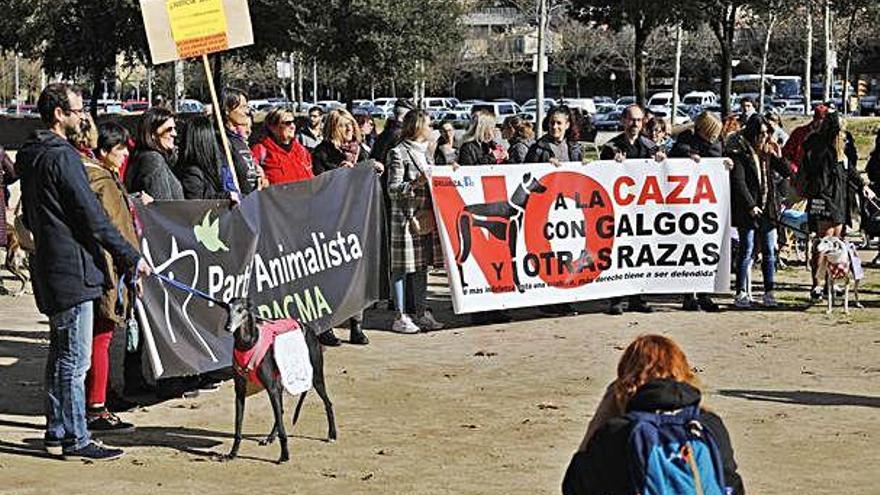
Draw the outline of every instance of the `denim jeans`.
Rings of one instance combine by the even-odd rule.
[[[50,344],[46,367],[45,380],[47,393],[46,412],[46,429],[45,440],[50,441],[60,441],[65,451],[82,448],[90,442],[90,435],[87,427],[86,416],[85,377],[90,366],[93,331],[93,301],[87,301],[50,316]]]
[[[758,229],[738,227],[739,247],[737,259],[736,282],[736,292],[744,291],[751,266],[755,247],[756,234],[761,242],[762,258],[763,285],[765,292],[772,291],[774,286],[777,240],[777,232],[774,226],[761,219]]]
[[[398,312],[402,314],[419,315],[423,313],[427,307],[426,297],[427,297],[427,270],[421,270],[413,273],[393,273],[392,276],[394,302]]]

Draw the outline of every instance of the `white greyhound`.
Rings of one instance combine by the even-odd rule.
[[[835,281],[844,283],[844,299],[843,303],[844,313],[849,314],[849,299],[850,283],[853,281],[856,307],[862,307],[859,301],[858,290],[858,284],[861,277],[859,273],[854,270],[852,254],[847,243],[838,237],[834,236],[827,236],[819,240],[816,249],[818,257],[817,278],[825,281],[825,288],[827,299],[827,314],[831,314],[833,310],[834,285]]]

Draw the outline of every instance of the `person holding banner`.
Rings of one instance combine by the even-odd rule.
[[[646,115],[640,106],[634,104],[627,107],[621,114],[621,122],[624,132],[613,138],[603,146],[600,155],[600,160],[613,160],[621,162],[627,159],[654,159],[659,162],[665,161],[666,157],[665,151],[661,150],[654,142],[642,135]],[[629,310],[645,313],[653,313],[653,309],[639,294],[628,296]],[[623,314],[623,298],[616,297],[611,299],[607,313],[615,316]]]
[[[314,106],[309,109],[308,118],[308,124],[299,130],[296,135],[297,139],[309,152],[313,152],[316,147],[322,142],[323,138],[322,130],[324,125],[324,109],[319,106]]]
[[[226,164],[219,146],[212,121],[209,117],[199,116],[189,121],[184,130],[182,144],[182,151],[175,172],[182,184],[185,199],[222,199],[229,200],[234,204],[239,203],[239,196],[232,182],[230,169]]]
[[[38,100],[38,108],[43,122],[49,129],[37,132],[18,154],[25,225],[33,233],[36,249],[31,259],[33,287],[38,309],[49,317],[50,339],[46,370],[46,427],[44,445],[48,453],[66,458],[96,461],[114,459],[123,455],[123,450],[110,448],[92,441],[86,422],[85,376],[90,366],[93,329],[93,304],[111,284],[107,276],[103,249],[107,250],[124,270],[132,274],[149,275],[152,270],[136,250],[111,223],[88,183],[82,160],[76,150],[66,139],[67,134],[79,128],[84,114],[83,103],[79,91],[63,83],[52,83],[43,90]]]
[[[771,172],[775,171],[785,178],[792,174],[782,157],[781,146],[772,139],[772,128],[763,116],[754,113],[748,120],[744,129],[731,137],[726,153],[734,162],[731,178],[732,225],[738,229],[739,245],[736,260],[736,291],[734,303],[737,308],[749,308],[753,304],[746,286],[748,282],[756,242],[760,242],[762,254],[763,283],[764,287],[763,304],[767,307],[777,307],[774,291],[774,283],[776,259],[778,210],[775,187]]]
[[[308,150],[295,139],[296,128],[294,114],[289,110],[282,107],[275,107],[267,114],[264,121],[265,137],[252,147],[252,153],[257,163],[264,172],[269,184],[281,184],[310,179],[314,177],[312,166],[312,157]]]
[[[240,129],[250,126],[251,112],[244,92],[234,88],[225,88],[221,97],[222,113],[240,194],[245,196],[265,185],[262,170],[256,165],[246,138],[241,134]]]
[[[404,118],[401,136],[402,142],[389,151],[388,193],[391,199],[390,233],[391,237],[391,267],[393,286],[392,294],[398,313],[392,327],[392,331],[409,334],[440,329],[444,326],[435,319],[427,304],[427,273],[436,256],[440,256],[440,248],[437,244],[436,224],[429,185],[430,173],[426,155],[428,143],[432,135],[431,119],[424,110],[412,110]]]
[[[534,132],[530,123],[526,122],[520,116],[511,116],[506,118],[501,128],[502,137],[507,140],[509,144],[508,151],[508,158],[507,162],[512,164],[525,163],[528,152],[534,141]]]
[[[722,122],[710,112],[703,112],[694,119],[694,127],[680,133],[671,150],[670,157],[677,158],[690,158],[698,165],[702,157],[713,158],[720,158],[723,154],[721,138]],[[698,294],[685,294],[682,309],[686,311],[698,311],[717,312],[721,310],[718,304],[713,301],[709,295],[704,293]]]
[[[381,174],[384,169],[383,164],[378,161],[370,159],[361,144],[363,137],[355,119],[347,110],[339,108],[333,110],[327,114],[323,131],[324,140],[314,149],[312,156],[312,167],[316,175],[339,168],[351,168],[357,166],[371,166],[377,174]],[[369,340],[362,330],[363,312],[349,319],[350,335],[350,343],[360,345],[368,344]],[[325,346],[339,346],[342,342],[334,335],[332,328],[319,335],[319,339]]]
[[[131,193],[145,192],[157,200],[183,200],[184,196],[182,185],[172,171],[176,157],[175,142],[177,135],[177,128],[173,113],[167,109],[153,107],[143,114],[138,126],[135,153],[126,171],[125,184],[127,190]]]
[[[468,130],[463,136],[461,145],[458,151],[458,165],[493,165],[505,163],[508,158],[506,150],[500,145],[495,142],[495,134],[496,118],[493,112],[489,110],[478,110],[472,117],[472,121]]]

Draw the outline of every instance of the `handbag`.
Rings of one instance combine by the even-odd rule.
[[[410,218],[410,228],[412,232],[420,236],[423,236],[431,234],[436,230],[436,221],[432,210],[428,209],[420,209],[414,216]]]
[[[35,253],[35,244],[32,232],[28,230],[24,223],[24,216],[22,208],[23,200],[20,198],[15,210],[13,222],[13,228],[21,249],[28,253]]]

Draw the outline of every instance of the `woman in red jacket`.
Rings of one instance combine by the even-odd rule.
[[[280,184],[310,179],[314,177],[312,169],[312,159],[308,150],[295,140],[296,127],[293,114],[290,110],[278,107],[271,110],[267,115],[264,122],[266,136],[253,146],[251,150],[255,161],[262,167],[269,184]]]

